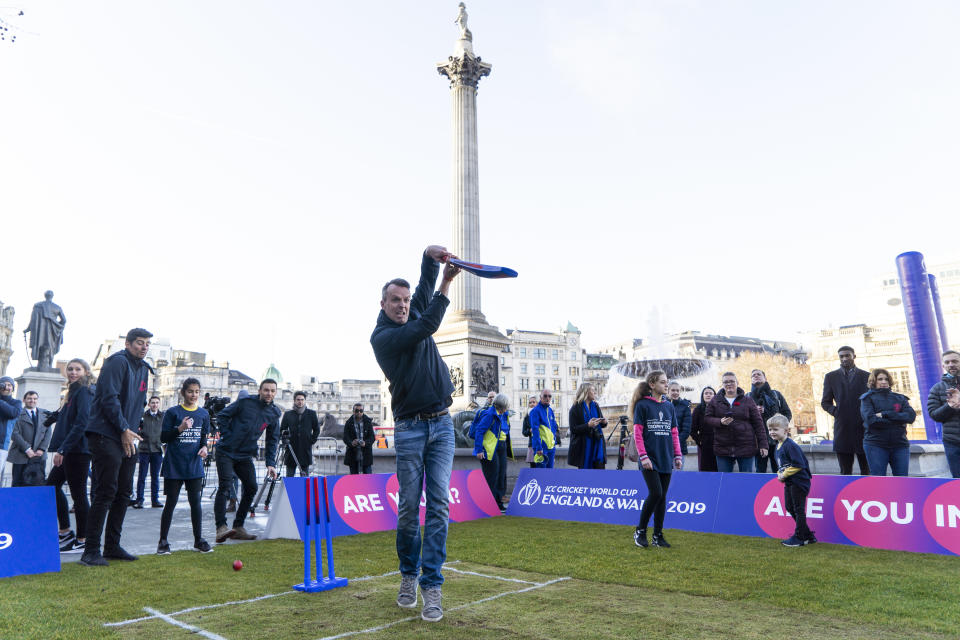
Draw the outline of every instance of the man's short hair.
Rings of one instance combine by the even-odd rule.
[[[960,356],[960,352],[950,349],[945,351],[941,354],[941,359],[945,358],[948,355],[955,355]]]
[[[361,407],[359,408],[363,409],[363,403],[358,402],[353,405],[353,409],[356,409],[357,407]]]
[[[494,408],[500,411],[505,411],[509,408],[510,404],[510,400],[508,395],[501,393],[499,393],[494,396],[493,403]]]
[[[277,381],[271,378],[265,378],[260,384],[258,389],[262,389],[265,384],[272,384],[276,386],[278,386],[278,385]]]
[[[771,428],[775,426],[782,426],[789,433],[790,420],[783,414],[777,413],[767,420],[767,427]]]
[[[848,346],[841,346],[838,350],[837,352],[838,354],[845,351],[848,351],[855,355],[856,355],[855,351],[852,347]]]
[[[682,391],[682,387],[683,388],[679,381],[675,380],[671,380],[668,384],[668,388],[675,386],[680,387]]]
[[[751,377],[754,373],[759,372],[765,377],[765,373],[762,369],[756,368],[751,371]]]
[[[24,400],[29,396],[33,395],[38,397],[39,399],[39,395],[36,391],[30,390],[24,394],[23,398]]]
[[[411,288],[410,283],[404,279],[400,278],[394,278],[385,284],[382,289],[382,300],[386,300],[386,295],[388,288],[392,285],[409,289]]]
[[[306,392],[302,391],[303,390],[299,390],[294,392],[293,397],[295,399],[298,397],[302,397],[306,400],[307,395]]]
[[[721,380],[724,378],[729,377],[733,377],[734,379],[738,379],[735,373],[731,371],[726,371],[728,372],[724,372],[721,376]]]
[[[156,399],[159,403],[161,400],[159,396],[153,395],[148,400],[148,402],[153,400]]]
[[[153,337],[153,334],[145,329],[141,328],[133,328],[126,334],[125,341],[129,343],[133,343],[135,341],[140,338],[146,338],[148,339]]]

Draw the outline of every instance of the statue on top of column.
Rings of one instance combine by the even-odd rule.
[[[53,358],[59,351],[66,319],[62,309],[52,301],[53,292],[49,290],[44,293],[45,300],[37,303],[33,307],[28,327],[24,330],[24,334],[30,333],[29,345],[31,358],[37,361],[37,366],[35,370],[44,371],[54,370],[52,366]]]
[[[460,1],[458,15],[454,23],[460,27],[460,39],[465,40],[472,41],[472,34],[467,26],[468,15],[464,3]]]

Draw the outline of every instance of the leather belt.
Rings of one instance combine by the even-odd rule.
[[[410,419],[423,420],[428,420],[432,419],[449,414],[449,409],[443,409],[443,410],[436,412],[431,413],[423,412],[399,418],[396,420],[406,420]]]

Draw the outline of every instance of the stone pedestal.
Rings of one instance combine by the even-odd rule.
[[[509,341],[497,328],[484,322],[471,319],[455,317],[445,321],[434,336],[441,356],[449,367],[454,386],[452,412],[469,409],[472,401],[483,407],[488,391],[500,391],[501,360]]]
[[[38,371],[34,369],[28,369],[15,379],[17,385],[16,392],[17,397],[22,400],[24,394],[28,391],[36,391],[39,396],[38,406],[49,411],[55,410],[60,407],[61,393],[66,380],[57,370],[49,371]]]

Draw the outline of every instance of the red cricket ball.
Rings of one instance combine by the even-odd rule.
[[[233,563],[233,569],[236,571],[240,571],[243,567],[243,562],[239,560],[235,560]]]

